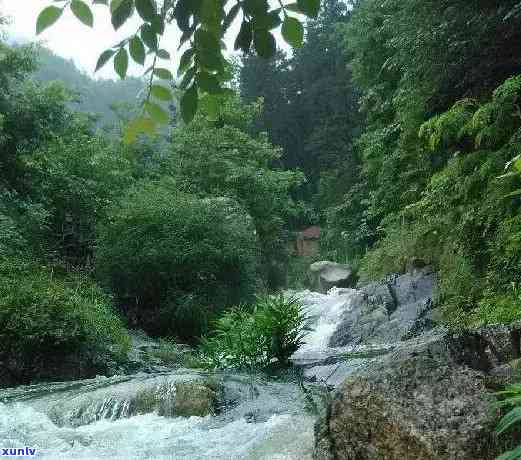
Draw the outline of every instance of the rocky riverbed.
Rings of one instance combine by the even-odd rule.
[[[156,343],[143,336],[134,337],[134,350],[124,374],[78,381],[24,386],[0,390],[0,447],[30,446],[37,449],[39,458],[134,459],[325,459],[376,460],[433,459],[492,460],[501,447],[492,432],[498,419],[490,404],[494,391],[515,377],[516,358],[520,356],[519,335],[515,327],[496,327],[455,336],[436,326],[436,275],[426,266],[406,274],[391,276],[380,282],[354,288],[333,288],[327,294],[308,291],[288,293],[300,298],[313,323],[313,330],[293,357],[295,368],[286,375],[274,377],[225,372],[203,372],[186,369],[171,369],[155,357]]]

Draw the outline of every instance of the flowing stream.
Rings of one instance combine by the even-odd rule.
[[[303,460],[312,458],[315,415],[309,407],[309,398],[296,381],[291,379],[277,380],[237,373],[208,373],[180,370],[150,374],[141,373],[129,376],[100,377],[81,381],[39,384],[0,390],[0,448],[36,448],[36,458],[51,459],[190,459],[272,459]],[[340,321],[342,312],[349,307],[356,290],[334,290],[328,295],[305,291],[297,293],[314,321],[314,329],[307,338],[306,342],[294,356],[295,363],[304,367],[304,376],[326,382],[338,368],[338,364],[328,364],[327,359],[345,351],[328,347],[329,339]],[[218,382],[220,407],[217,415],[202,417],[180,417],[175,414],[176,383],[209,379]],[[347,367],[356,367],[362,360],[356,360]],[[348,373],[344,368],[342,378]]]

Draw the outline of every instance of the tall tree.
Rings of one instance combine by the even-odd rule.
[[[318,194],[321,176],[329,184],[333,176],[327,173],[337,168],[339,164],[349,163],[351,171],[356,172],[356,162],[352,152],[352,140],[355,135],[358,122],[357,93],[352,84],[351,73],[346,63],[346,54],[337,25],[348,22],[350,15],[344,3],[338,0],[328,0],[322,3],[322,8],[317,19],[308,21],[305,43],[290,59],[279,53],[271,62],[261,62],[255,57],[245,57],[241,74],[241,93],[246,99],[264,98],[264,125],[272,142],[283,147],[284,151],[282,162],[285,168],[299,168],[307,175],[307,185],[302,191],[305,198],[310,201]]]

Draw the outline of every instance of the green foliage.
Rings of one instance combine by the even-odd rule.
[[[291,289],[304,289],[308,287],[308,271],[311,264],[321,259],[320,256],[313,257],[291,256],[289,259],[287,267],[287,287]]]
[[[286,298],[282,293],[277,296],[269,296],[262,299],[256,304],[254,313],[258,327],[263,331],[264,336],[270,339],[267,355],[270,361],[273,357],[277,359],[278,363],[282,365],[288,365],[290,356],[297,351],[302,344],[306,333],[306,318],[301,304],[297,298]]]
[[[404,271],[409,259],[418,256],[435,265],[440,271],[440,300],[443,304],[447,322],[455,327],[506,321],[518,318],[516,296],[503,295],[505,288],[520,281],[516,269],[520,260],[518,202],[507,196],[520,186],[517,174],[501,178],[506,162],[520,146],[518,136],[519,122],[517,100],[520,90],[519,79],[515,77],[506,81],[494,92],[491,100],[482,104],[466,99],[456,103],[452,108],[424,123],[419,132],[420,139],[425,141],[429,150],[423,154],[426,161],[430,156],[435,160],[445,157],[444,167],[432,173],[418,200],[410,203],[394,215],[388,212],[385,221],[385,235],[363,260],[362,277],[369,278],[382,275],[390,271]]]
[[[259,298],[257,303],[251,308],[244,306],[232,308],[216,321],[215,329],[211,336],[203,339],[201,347],[201,358],[210,368],[245,368],[250,369],[266,367],[276,360],[278,364],[284,366],[288,365],[290,356],[299,348],[306,334],[306,326],[307,320],[301,304],[294,298],[287,298],[282,295]]]
[[[67,261],[76,265],[83,264],[91,257],[95,241],[95,225],[105,218],[107,210],[132,183],[134,170],[133,158],[124,150],[108,143],[102,138],[78,132],[73,134],[69,139],[63,138],[54,139],[36,150],[25,153],[19,157],[28,180],[24,187],[28,196],[40,203],[49,214],[47,238],[50,251],[57,251],[66,257]]]
[[[397,225],[386,229],[386,236],[379,241],[365,256],[362,260],[359,275],[362,281],[368,281],[378,279],[390,273],[402,273],[406,271],[411,258],[417,255],[421,255],[427,263],[433,263],[432,255],[428,253],[437,249],[432,246],[434,239],[429,237],[429,232],[412,226],[401,226]]]
[[[479,302],[478,306],[474,312],[470,324],[479,326],[491,324],[506,324],[521,320],[521,294],[518,287],[514,287],[502,295],[491,293],[485,293],[484,297]]]
[[[406,0],[368,0],[356,2],[350,19],[344,27],[345,45],[351,53],[350,65],[354,81],[362,92],[361,107],[366,117],[363,132],[354,148],[361,162],[358,179],[344,193],[343,202],[333,204],[326,212],[329,227],[326,232],[329,247],[339,246],[352,255],[362,254],[388,233],[395,233],[403,218],[404,210],[418,202],[434,176],[439,173],[457,152],[461,154],[488,149],[497,153],[517,128],[517,77],[510,79],[497,90],[489,103],[483,104],[497,86],[513,75],[521,72],[517,52],[509,53],[511,40],[517,40],[519,35],[519,16],[508,13],[515,10],[516,0],[497,3],[478,0],[449,2]],[[451,200],[452,205],[445,208],[451,210],[465,206],[461,201]],[[422,224],[411,223],[418,235],[423,233]],[[498,167],[490,175],[501,174]],[[451,177],[466,182],[466,177]],[[405,227],[411,227],[406,216]],[[456,190],[457,197],[465,198]]]
[[[502,391],[497,393],[499,400],[493,405],[497,408],[500,409],[509,408],[508,412],[500,419],[496,428],[496,434],[501,435],[508,431],[511,431],[514,426],[519,424],[521,420],[521,384],[513,384],[508,386]],[[521,458],[521,445],[504,453],[497,458],[497,460],[515,460]]]
[[[178,73],[182,78],[180,88],[186,91],[180,101],[182,118],[186,122],[190,122],[196,114],[199,91],[212,97],[223,92],[227,74],[222,38],[236,21],[239,11],[242,11],[242,22],[235,41],[235,48],[247,53],[253,48],[261,57],[270,58],[276,53],[276,44],[272,30],[278,28],[284,19],[282,34],[291,45],[300,46],[303,38],[303,27],[295,12],[310,17],[316,17],[320,6],[320,0],[304,0],[286,5],[280,2],[280,7],[272,9],[267,1],[256,1],[236,2],[229,10],[225,10],[224,4],[211,1],[193,2],[188,0],[166,1],[160,6],[151,0],[115,0],[99,2],[106,5],[115,31],[121,27],[137,12],[140,17],[141,24],[137,32],[106,51],[99,58],[96,70],[102,67],[113,58],[115,71],[122,79],[126,77],[130,55],[140,66],[145,64],[141,50],[146,45],[146,52],[153,55],[152,65],[144,74],[150,74],[150,86],[154,80],[155,70],[160,59],[170,59],[169,53],[159,47],[159,42],[171,25],[175,24],[182,34],[179,43],[179,48],[185,48],[190,57],[181,60]],[[81,0],[72,0],[61,7],[49,6],[43,9],[37,18],[36,33],[40,34],[58,20],[66,8],[70,7],[74,15],[85,25],[93,26],[93,16],[89,6]],[[133,141],[148,124],[134,123],[128,128],[132,130],[127,139]],[[201,84],[201,75],[210,75],[215,82],[211,87]],[[163,123],[163,119],[157,119],[151,115],[147,120]],[[150,90],[146,102],[155,96]]]
[[[151,357],[160,360],[163,364],[176,367],[181,367],[194,368],[202,366],[196,353],[185,345],[181,345],[175,342],[174,340],[166,338],[161,338],[158,343],[158,346],[150,352]]]
[[[319,209],[338,201],[341,196],[352,184],[352,176],[356,171],[357,158],[353,156],[352,147],[358,121],[357,92],[352,83],[350,70],[346,64],[347,54],[342,44],[342,37],[336,28],[350,19],[345,4],[336,0],[325,0],[322,5],[318,18],[306,22],[306,40],[289,58],[279,51],[271,60],[265,60],[249,54],[243,58],[240,79],[241,96],[248,102],[256,101],[261,96],[263,100],[263,109],[257,129],[266,130],[271,142],[283,148],[281,162],[286,169],[300,168],[308,180],[300,187],[297,196],[313,204]],[[299,26],[292,27],[293,21],[289,18],[283,22],[282,30],[284,38],[298,44],[301,39]],[[328,192],[316,194],[323,189]]]
[[[258,106],[242,104],[239,99],[230,97],[222,100],[218,122],[210,121],[207,116],[207,109],[203,108],[201,115],[191,125],[179,127],[173,132],[170,151],[159,158],[159,174],[173,176],[179,190],[207,197],[214,196],[224,196],[234,199],[244,207],[252,218],[259,240],[262,259],[262,279],[266,280],[269,287],[274,288],[284,285],[285,265],[287,261],[287,224],[300,213],[300,207],[291,198],[291,192],[295,190],[302,181],[302,175],[293,171],[285,171],[273,166],[280,156],[280,150],[272,146],[263,134],[253,136],[249,132],[257,114]]]
[[[64,359],[74,357],[85,366],[104,371],[103,361],[107,359],[121,359],[125,356],[130,344],[128,336],[121,320],[114,312],[109,298],[85,276],[64,275],[61,271],[18,258],[3,258],[0,262],[0,323],[2,346],[1,357],[9,373],[15,376],[14,382],[29,382],[37,373],[48,378],[56,377],[47,374],[53,369],[42,369],[42,363],[56,362],[56,357],[60,355]]]
[[[114,293],[129,318],[150,333],[177,337],[190,341],[207,330],[209,320],[223,308],[250,299],[256,286],[255,275],[257,260],[256,238],[250,218],[233,200],[226,198],[201,198],[178,192],[176,183],[165,179],[159,182],[145,182],[134,186],[120,202],[111,209],[107,223],[100,226],[96,260],[99,276]]]

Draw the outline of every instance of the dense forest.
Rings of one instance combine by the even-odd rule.
[[[200,337],[212,332],[217,318],[234,306],[254,305],[256,295],[277,291],[293,283],[296,261],[289,250],[292,233],[316,222],[322,226],[321,257],[353,265],[362,282],[405,270],[413,263],[434,264],[440,279],[439,303],[443,308],[443,321],[454,329],[521,319],[520,275],[521,242],[519,159],[521,114],[521,5],[516,1],[362,0],[346,4],[338,0],[324,0],[317,18],[307,20],[304,43],[289,55],[279,50],[269,60],[253,52],[244,53],[238,66],[227,66],[226,90],[218,94],[218,117],[214,99],[200,98],[196,118],[188,124],[177,118],[155,136],[139,136],[135,143],[122,142],[122,133],[144,84],[138,79],[99,82],[77,71],[71,63],[31,45],[0,45],[0,322],[2,383],[24,383],[56,376],[65,360],[81,363],[77,376],[97,374],[124,357],[129,347],[128,328],[140,328],[152,335],[197,344]]]
[[[241,93],[245,100],[265,99],[261,124],[272,142],[283,147],[282,165],[302,169],[308,178],[300,197],[311,203],[326,232],[323,254],[358,266],[361,279],[374,279],[391,272],[403,272],[414,257],[435,265],[441,278],[440,301],[445,310],[445,320],[457,327],[486,322],[509,321],[519,317],[521,305],[519,295],[519,176],[513,160],[519,153],[519,99],[521,62],[519,24],[521,10],[518,2],[437,2],[364,0],[347,7],[339,1],[325,1],[318,19],[308,24],[306,42],[291,58],[281,55],[267,62],[253,56],[244,58],[241,73]]]

